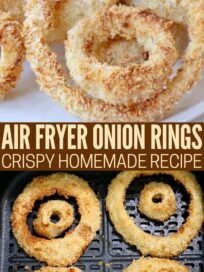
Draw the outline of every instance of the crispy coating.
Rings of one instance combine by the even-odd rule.
[[[50,239],[55,238],[59,236],[67,229],[72,226],[72,224],[74,220],[74,211],[72,206],[68,203],[64,201],[58,200],[54,200],[41,204],[41,205],[37,214],[37,218],[33,221],[33,225],[35,230],[37,234],[42,236],[42,237]],[[51,216],[56,216],[60,219],[59,220],[58,222],[52,222],[51,218],[53,217]]]
[[[170,218],[176,211],[176,198],[172,188],[167,184],[159,182],[152,182],[148,184],[147,184],[141,192],[140,195],[139,201],[139,205],[138,207],[140,212],[149,218],[159,221],[163,222]]]
[[[24,19],[23,5],[23,1],[21,0],[1,0],[1,7],[5,12],[9,12],[12,18],[18,21],[20,22],[18,23],[22,23]]]
[[[92,14],[92,12],[96,10],[102,6],[108,6],[115,3],[116,0],[85,0],[53,0],[53,10],[52,23],[50,26],[49,33],[47,33],[47,38],[50,43],[61,41],[64,41],[66,38],[67,30],[71,28],[84,16],[88,16]],[[5,11],[9,11],[12,17],[16,19],[21,23],[25,20],[24,15],[23,0],[2,0],[2,6]]]
[[[31,183],[26,186],[23,192],[19,195],[14,204],[11,217],[12,229],[18,243],[26,252],[29,256],[34,257],[38,260],[46,263],[50,266],[69,266],[76,262],[84,252],[95,236],[100,227],[101,221],[101,217],[100,204],[95,194],[89,186],[87,182],[74,175],[64,174],[55,174],[48,176],[43,176],[35,178]],[[76,199],[78,205],[78,209],[81,216],[80,221],[74,230],[68,231],[63,238],[49,240],[35,236],[31,233],[27,224],[27,218],[33,208],[36,201],[56,194],[57,194],[66,198],[73,197]]]
[[[189,270],[184,266],[177,262],[173,260],[164,259],[152,258],[140,258],[139,260],[133,261],[134,262],[123,271],[126,272],[151,272],[165,272],[189,272]]]
[[[12,19],[8,13],[0,12],[0,42],[1,50],[0,73],[0,100],[3,100],[6,94],[16,87],[16,83],[22,71],[22,67],[25,56],[25,49],[22,37],[21,38],[20,28],[18,23]]]
[[[34,272],[39,272],[37,271],[42,272],[81,272],[81,270],[75,267],[65,268],[60,268],[48,267],[44,267],[39,270],[35,270]]]
[[[187,248],[191,241],[195,238],[202,226],[204,216],[203,212],[204,206],[202,190],[195,177],[192,173],[188,172],[164,171],[160,172],[154,171],[132,171],[128,172],[121,172],[110,184],[106,201],[107,209],[109,212],[110,218],[117,232],[122,235],[126,242],[136,246],[140,250],[143,255],[147,255],[165,258],[177,256]],[[177,232],[165,237],[159,237],[146,233],[138,226],[137,226],[129,215],[124,206],[124,201],[126,190],[134,179],[141,176],[157,175],[159,174],[166,174],[172,176],[178,183],[182,184],[190,196],[189,213],[184,224],[179,228]]]
[[[175,41],[170,29],[172,23],[162,19],[148,10],[123,6],[120,5],[111,7],[82,20],[68,32],[68,39],[65,44],[67,62],[71,75],[78,85],[89,94],[108,103],[128,105],[143,102],[155,96],[160,90],[166,86],[169,77],[172,73],[172,68],[176,61],[178,56],[175,46]],[[110,65],[105,62],[101,62],[95,57],[101,50],[104,43],[110,43],[119,37],[127,41],[135,39],[135,47],[137,42],[140,46],[144,47],[144,52],[146,52],[146,60],[121,67],[122,66]]]
[[[45,29],[49,29],[50,15],[52,12],[52,1],[48,0],[46,3],[39,0],[26,0],[25,10],[26,14],[26,19],[24,25],[25,42],[27,51],[27,56],[30,62],[32,68],[36,75],[38,83],[43,90],[56,101],[61,104],[64,108],[73,114],[79,116],[85,120],[92,121],[113,122],[111,121],[124,122],[135,122],[152,121],[160,119],[177,104],[182,95],[191,89],[200,76],[203,63],[203,59],[204,49],[203,45],[204,35],[204,2],[201,0],[194,1],[190,0],[175,1],[175,7],[171,13],[174,14],[174,10],[181,11],[189,30],[190,42],[182,58],[182,67],[178,70],[176,75],[167,85],[165,90],[161,89],[161,92],[153,98],[142,103],[127,106],[113,105],[86,95],[83,91],[78,88],[73,88],[68,85],[66,76],[60,64],[58,63],[56,54],[51,51],[48,45],[44,32]],[[175,18],[171,17],[176,21],[178,12],[176,11]]]
[[[177,48],[177,49],[180,53],[180,55],[182,55],[186,48],[185,48],[189,38],[188,35],[187,22],[184,11],[185,8],[191,8],[187,6],[191,4],[191,1],[184,2],[183,0],[182,1],[158,0],[127,0],[123,0],[119,2],[127,5],[132,6],[146,8],[150,9],[162,18],[164,18],[173,21],[174,23],[172,26],[172,31],[176,42]]]

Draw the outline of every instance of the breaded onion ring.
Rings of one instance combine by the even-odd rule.
[[[49,28],[50,19],[48,15],[52,14],[52,5],[53,1],[47,0],[46,2],[38,0],[26,0],[25,8],[26,18],[24,25],[25,44],[26,44],[28,60],[30,61],[32,68],[36,75],[38,83],[42,89],[56,101],[57,101],[68,111],[86,120],[93,121],[116,121],[127,122],[131,121],[136,122],[157,120],[163,117],[166,112],[172,109],[184,93],[191,89],[200,76],[201,68],[202,70],[204,49],[203,45],[204,33],[204,2],[200,0],[195,1],[191,0],[176,2],[177,9],[184,11],[182,13],[185,17],[188,24],[190,37],[190,43],[184,54],[182,67],[177,74],[169,83],[166,90],[161,90],[161,93],[153,98],[143,103],[135,104],[129,107],[109,104],[102,101],[85,95],[83,91],[77,88],[72,88],[67,84],[67,80],[64,72],[60,64],[58,63],[56,54],[51,51],[44,35],[44,31]]]
[[[71,265],[76,262],[86,249],[89,244],[94,238],[100,227],[101,221],[101,214],[99,202],[95,194],[89,186],[87,182],[76,176],[67,174],[55,174],[48,176],[35,178],[31,183],[27,185],[22,193],[18,197],[14,203],[11,218],[13,232],[19,244],[26,252],[30,256],[34,257],[38,260],[46,263],[50,266],[62,266],[62,267]],[[35,236],[31,233],[27,224],[27,218],[33,208],[36,201],[56,194],[57,194],[66,198],[72,197],[76,198],[80,215],[81,215],[80,221],[74,230],[68,231],[63,238],[49,240]]]
[[[10,15],[8,13],[0,12],[0,42],[1,50],[0,73],[0,100],[2,100],[5,96],[11,89],[15,88],[16,84],[22,70],[22,64],[24,60],[25,54],[25,50],[23,41],[21,37],[19,24],[15,21],[11,19]]]
[[[48,267],[44,267],[39,270],[35,270],[34,272],[81,272],[81,271],[80,269],[75,267],[65,268],[58,268]]]
[[[125,6],[114,6],[108,10],[106,9],[80,21],[77,25],[68,32],[68,39],[65,44],[67,63],[72,77],[81,88],[94,97],[101,99],[108,103],[117,104],[130,104],[142,102],[155,96],[167,84],[168,78],[172,73],[172,66],[176,61],[178,56],[176,51],[174,38],[170,30],[171,22],[162,19],[148,10],[144,10]],[[136,42],[144,48],[144,52],[147,52],[147,59],[138,63],[131,64],[123,67],[100,62],[96,55],[107,42],[111,43],[118,37],[127,40],[131,40],[135,39],[135,46],[137,46]]]
[[[134,262],[123,271],[126,272],[162,272],[166,271],[179,272],[189,272],[189,270],[184,266],[177,262],[173,260],[164,259],[152,258],[140,258],[139,260],[133,261]]]
[[[59,236],[67,229],[72,226],[74,219],[74,214],[73,207],[68,203],[64,201],[58,200],[53,200],[46,203],[41,204],[37,216],[33,223],[34,228],[37,234],[41,235],[43,237],[50,239],[55,238]],[[59,219],[56,223],[52,222],[52,217],[55,216]]]
[[[106,202],[107,208],[109,212],[110,218],[114,225],[118,233],[122,235],[126,242],[136,246],[141,251],[143,255],[148,255],[165,258],[179,255],[181,252],[185,251],[191,241],[195,238],[202,226],[204,217],[203,212],[204,208],[202,190],[195,177],[192,173],[188,172],[164,171],[160,172],[150,171],[132,171],[128,172],[121,172],[111,183],[108,190],[108,194]],[[129,215],[124,206],[124,199],[126,190],[134,179],[141,176],[155,175],[162,174],[166,174],[172,176],[178,183],[182,184],[190,196],[189,213],[185,223],[179,228],[177,232],[165,237],[160,237],[145,233],[139,226],[137,226]]]
[[[147,184],[141,192],[140,195],[139,201],[139,205],[138,207],[140,212],[151,219],[163,222],[171,217],[176,211],[176,198],[174,193],[172,189],[168,184],[155,182],[150,182],[152,183]]]

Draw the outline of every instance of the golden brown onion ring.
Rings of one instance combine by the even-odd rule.
[[[140,212],[149,218],[159,221],[163,222],[171,217],[176,211],[176,198],[174,193],[171,187],[167,184],[159,182],[152,182],[148,184],[147,184],[141,192],[140,195],[139,201],[139,205],[138,207]]]
[[[52,14],[52,0],[47,0],[42,6],[42,1],[36,0],[26,0],[25,10],[26,16],[24,27],[25,42],[27,50],[27,55],[32,68],[36,75],[38,83],[43,90],[56,101],[60,103],[66,110],[86,120],[93,121],[117,121],[126,122],[131,121],[135,122],[150,121],[161,119],[167,111],[171,110],[186,91],[190,90],[195,83],[199,78],[203,63],[203,59],[204,49],[203,45],[204,33],[204,2],[201,0],[196,1],[190,0],[177,2],[178,9],[183,11],[187,19],[190,37],[190,42],[183,57],[183,63],[181,68],[177,73],[173,80],[169,82],[167,90],[161,90],[161,93],[154,98],[142,103],[133,105],[129,107],[123,106],[112,105],[85,95],[84,92],[77,88],[72,88],[67,84],[67,80],[64,72],[60,64],[58,63],[56,54],[51,51],[49,47],[44,34],[44,30],[49,28],[49,15]]]
[[[189,270],[185,267],[179,263],[175,261],[166,259],[150,258],[141,258],[135,261],[124,270],[124,272],[136,272],[134,271],[141,272],[151,271],[158,272],[170,271],[179,272],[189,272]],[[69,268],[58,268],[44,267],[37,271],[48,272],[80,272],[81,270],[77,268],[73,267]]]
[[[37,234],[42,236],[42,237],[50,239],[55,238],[59,236],[66,230],[70,227],[72,226],[74,219],[74,214],[73,207],[68,203],[64,201],[60,200],[53,200],[42,204],[41,205],[39,209],[37,214],[37,218],[33,221],[33,225],[35,230]],[[52,222],[52,218],[53,216],[57,216],[59,220],[56,222]]]
[[[101,221],[101,214],[99,202],[95,194],[89,186],[87,182],[74,175],[62,174],[52,174],[54,175],[35,178],[31,183],[26,186],[23,192],[19,195],[14,204],[11,217],[12,227],[13,232],[19,244],[26,252],[30,256],[34,257],[38,260],[46,263],[51,266],[62,266],[62,267],[71,265],[77,261],[84,252],[89,244],[94,238],[100,227]],[[79,223],[74,230],[67,232],[63,238],[49,240],[35,236],[31,233],[27,224],[27,218],[33,208],[36,201],[56,194],[57,194],[66,198],[73,197],[76,199],[81,217]]]
[[[34,272],[81,272],[81,271],[80,269],[75,267],[65,268],[60,268],[48,267],[44,267],[39,270],[35,270]]]
[[[129,105],[136,103],[143,102],[155,96],[160,90],[166,86],[169,77],[172,73],[172,68],[176,61],[178,56],[176,51],[174,38],[170,30],[171,22],[161,19],[148,10],[123,6],[113,6],[112,8],[103,10],[94,14],[90,17],[82,19],[77,25],[68,32],[68,39],[65,45],[67,62],[71,75],[78,85],[90,95],[103,100],[107,103]],[[134,63],[124,66],[109,65],[108,63],[99,61],[96,55],[107,42],[112,43],[118,37],[128,41],[135,39],[135,45],[139,44],[148,55],[147,59],[138,63]]]
[[[117,232],[122,235],[126,242],[136,246],[141,251],[143,255],[148,255],[165,258],[179,255],[181,252],[185,251],[191,241],[195,238],[202,226],[204,217],[203,210],[204,208],[202,190],[195,177],[191,172],[184,172],[164,171],[160,172],[150,171],[131,171],[129,172],[121,172],[111,183],[108,190],[108,194],[106,202],[107,208],[109,212],[110,218]],[[133,180],[141,176],[157,175],[159,174],[166,174],[172,176],[178,183],[182,184],[190,196],[189,214],[184,224],[179,228],[177,232],[165,237],[160,237],[145,233],[140,227],[136,225],[129,215],[124,206],[124,198],[127,189]]]
[[[126,272],[149,272],[151,271],[158,272],[170,271],[175,272],[189,272],[189,270],[184,266],[177,262],[173,260],[164,259],[152,258],[140,258],[139,260],[133,261],[134,262],[123,271]]]
[[[25,56],[25,50],[23,40],[21,37],[20,28],[18,23],[12,19],[8,13],[0,12],[0,43],[1,49],[0,72],[0,100],[3,100],[6,94],[14,88],[22,70],[22,66]]]

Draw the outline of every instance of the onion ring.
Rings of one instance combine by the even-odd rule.
[[[169,185],[164,183],[153,182],[148,184],[147,184],[141,192],[140,194],[139,205],[138,207],[140,212],[151,219],[163,222],[170,218],[176,211],[176,200],[175,195],[172,189]],[[160,199],[160,202],[156,201]]]
[[[114,225],[118,233],[122,235],[126,242],[136,246],[141,251],[143,255],[148,255],[165,258],[179,255],[181,252],[185,251],[189,244],[196,236],[201,228],[204,217],[203,210],[204,208],[202,190],[195,177],[191,172],[185,172],[163,171],[162,172],[146,171],[142,172],[138,171],[131,171],[129,172],[122,172],[114,179],[109,187],[106,203],[110,218]],[[190,195],[189,215],[187,218],[185,223],[179,228],[177,232],[165,237],[159,237],[145,233],[140,227],[138,227],[130,217],[124,206],[124,199],[126,190],[133,180],[134,178],[142,176],[154,175],[155,174],[166,174],[172,176],[177,182],[182,184],[186,190]]]
[[[89,186],[88,183],[74,175],[62,174],[54,174],[47,177],[40,177],[36,178],[29,184],[25,188],[23,192],[19,195],[14,204],[11,217],[12,226],[13,232],[19,244],[26,252],[30,256],[34,257],[39,261],[45,262],[50,266],[69,266],[76,262],[86,249],[89,244],[94,238],[100,227],[101,221],[101,214],[99,202],[95,194]],[[39,237],[34,236],[30,231],[27,224],[27,218],[34,206],[36,200],[51,196],[56,194],[66,197],[64,198],[72,197],[76,198],[81,218],[79,223],[74,230],[67,232],[63,238],[49,240]]]
[[[145,272],[149,271],[160,272],[168,271],[181,272],[190,272],[187,268],[176,261],[172,260],[165,259],[151,258],[140,258],[139,260],[133,261],[134,262],[123,271],[126,272]]]
[[[58,268],[48,267],[44,267],[39,270],[35,270],[34,272],[81,272],[81,270],[75,267],[65,268]]]
[[[50,96],[56,101],[60,103],[64,108],[73,114],[77,115],[86,120],[93,121],[97,121],[110,122],[114,121],[123,122],[138,122],[151,121],[161,119],[169,111],[174,107],[184,93],[192,88],[192,87],[199,78],[202,68],[203,62],[204,16],[204,4],[202,0],[195,1],[191,0],[177,2],[178,9],[182,10],[187,19],[191,41],[183,57],[183,63],[182,67],[170,83],[165,91],[161,90],[161,93],[154,98],[143,103],[131,105],[130,107],[126,106],[112,105],[85,95],[83,91],[77,88],[73,88],[69,86],[63,69],[57,60],[56,54],[51,51],[49,47],[44,34],[44,30],[49,28],[49,14],[52,13],[51,1],[49,0],[46,3],[38,0],[26,0],[25,7],[25,11],[26,19],[24,23],[24,33],[28,59],[35,74],[40,87]]]
[[[11,89],[15,88],[18,79],[22,70],[22,66],[25,56],[25,50],[23,41],[21,37],[19,24],[15,21],[11,19],[10,14],[2,12],[0,14],[0,40],[1,50],[0,73],[0,100],[3,100],[5,96]]]
[[[82,19],[78,24],[68,32],[68,39],[65,44],[67,63],[72,77],[80,87],[94,97],[101,99],[108,103],[125,105],[142,102],[153,97],[167,84],[168,78],[172,73],[172,67],[176,61],[178,56],[176,51],[174,38],[169,27],[173,24],[169,21],[166,21],[155,15],[148,10],[144,10],[125,6],[113,6],[112,8],[103,10],[90,17]],[[110,65],[106,63],[100,63],[94,53],[100,51],[104,43],[110,43],[118,37],[127,40],[135,39],[135,46],[137,41],[139,45],[144,47],[144,52],[148,52],[148,57],[145,61],[128,65],[124,67]]]
[[[43,237],[50,239],[55,238],[59,236],[67,229],[72,226],[74,219],[74,213],[73,209],[71,205],[64,201],[58,200],[53,200],[46,203],[43,203],[40,207],[36,218],[33,223],[34,228],[37,234],[41,235]],[[57,216],[59,220],[55,223],[54,224],[51,220],[53,216]]]

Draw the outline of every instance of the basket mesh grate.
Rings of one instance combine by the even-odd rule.
[[[107,188],[110,181],[117,173],[108,173],[82,172],[77,174],[88,181],[101,200],[101,204],[103,215],[103,222],[101,228],[96,237],[76,265],[84,271],[118,272],[121,271],[131,263],[133,259],[139,258],[141,254],[135,247],[125,243],[121,236],[116,233],[113,226],[108,217],[105,206],[105,197],[107,193]],[[29,257],[18,245],[12,233],[9,218],[13,203],[18,195],[22,190],[27,182],[31,181],[34,176],[39,175],[39,173],[19,173],[14,180],[11,180],[3,195],[1,206],[1,237],[2,243],[1,250],[2,261],[1,266],[2,272],[26,271],[26,267],[36,271],[43,265],[34,259]],[[151,177],[151,180],[164,181],[170,184],[175,192],[177,201],[177,213],[164,223],[158,223],[150,220],[138,212],[137,206],[140,192],[144,185],[150,181],[150,178],[140,178],[137,182],[133,182],[127,192],[126,205],[126,209],[137,225],[138,223],[145,232],[157,235],[166,235],[177,231],[178,227],[183,223],[187,214],[189,199],[182,187],[178,186],[170,177],[163,176]],[[192,272],[204,272],[204,235],[200,233],[193,241],[185,252],[176,259],[191,269]],[[32,221],[35,217],[37,210],[37,206],[33,211],[28,221],[32,226]],[[76,224],[79,219],[79,216],[76,211]],[[77,211],[74,201],[71,203]]]

